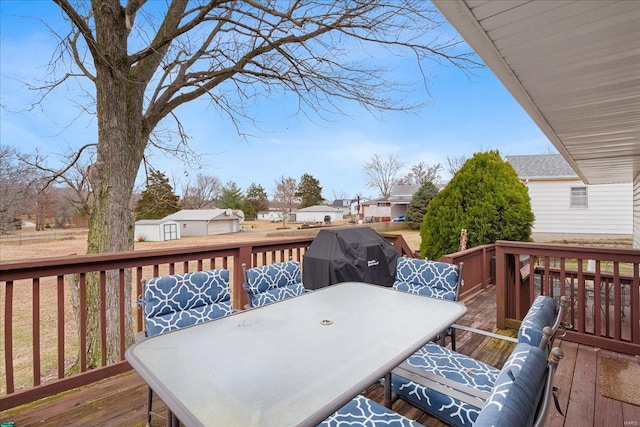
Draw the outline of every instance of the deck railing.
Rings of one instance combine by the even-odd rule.
[[[572,328],[567,331],[566,340],[627,354],[636,355],[640,353],[640,250],[498,241],[496,245],[496,269],[498,273],[496,278],[497,324],[498,328],[517,327],[535,297],[540,294],[558,297],[567,295],[570,300],[566,321],[572,323]]]
[[[5,263],[0,263],[0,308],[3,314],[3,332],[0,338],[4,368],[0,374],[0,411],[121,373],[131,369],[124,359],[124,337],[120,342],[120,360],[91,369],[76,358],[84,353],[86,341],[81,335],[87,331],[78,325],[68,287],[68,278],[76,276],[81,287],[85,282],[82,278],[94,272],[104,278],[108,273],[118,278],[120,289],[124,290],[127,279],[132,281],[131,307],[120,307],[120,318],[131,315],[134,320],[134,329],[141,330],[143,322],[142,312],[135,307],[135,300],[142,292],[141,279],[159,275],[225,267],[230,271],[231,289],[234,308],[246,305],[246,296],[242,289],[242,263],[253,266],[290,259],[300,260],[315,236],[233,244],[112,254],[90,255]],[[473,294],[491,282],[497,285],[497,323],[500,328],[516,328],[536,295],[540,293],[557,296],[568,295],[573,299],[568,315],[575,327],[567,333],[566,339],[629,354],[640,354],[640,297],[639,250],[552,245],[500,241],[493,245],[487,245],[448,255],[440,260],[453,263],[464,262],[462,299]],[[401,255],[414,256],[404,240],[398,235],[385,235]],[[101,334],[106,335],[104,306],[101,307]],[[71,363],[80,367],[78,373],[68,373]],[[103,339],[101,352],[105,361],[106,345]]]
[[[230,272],[230,283],[233,305],[237,309],[245,306],[248,298],[242,288],[242,263],[251,267],[291,259],[302,261],[302,256],[313,240],[314,235],[273,240],[159,250],[53,258],[40,260],[0,263],[0,297],[3,331],[0,342],[3,353],[3,368],[0,374],[0,410],[13,407],[124,372],[131,368],[124,359],[125,341],[124,326],[120,326],[119,347],[119,360],[112,363],[107,362],[106,315],[105,303],[100,303],[101,366],[93,369],[87,366],[85,355],[88,344],[85,322],[76,318],[69,285],[72,277],[79,285],[77,306],[84,313],[87,305],[86,288],[89,275],[95,273],[99,276],[101,300],[104,300],[107,276],[117,277],[119,293],[119,325],[125,325],[124,317],[132,315],[134,328],[139,332],[143,327],[143,315],[135,303],[142,290],[142,279],[162,275],[217,268],[227,268]],[[412,252],[400,234],[383,236],[396,247],[398,254],[412,256]],[[131,289],[131,307],[126,307],[124,294],[129,285]],[[77,373],[70,373],[70,365],[76,366]]]
[[[471,248],[467,250],[446,255],[440,258],[440,261],[446,262],[458,265],[461,262],[463,262],[463,272],[462,277],[463,281],[459,296],[460,300],[466,298],[490,285],[495,277],[495,244],[489,244]]]

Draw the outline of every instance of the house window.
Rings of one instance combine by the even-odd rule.
[[[581,186],[579,187],[571,187],[570,204],[571,208],[588,208],[587,187],[585,186]]]

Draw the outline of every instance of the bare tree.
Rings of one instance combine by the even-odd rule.
[[[377,188],[384,199],[390,196],[392,188],[400,182],[400,174],[405,165],[398,160],[397,156],[390,154],[386,160],[381,159],[379,155],[375,153],[369,162],[365,163],[363,169],[366,176],[366,185],[370,188]]]
[[[19,217],[25,212],[26,203],[28,199],[29,181],[31,175],[30,168],[25,163],[21,162],[15,149],[3,144],[0,148],[0,234],[4,233],[10,230],[20,227],[20,221]]]
[[[346,191],[340,190],[332,189],[331,194],[332,200],[340,200],[349,199],[351,198]]]
[[[181,207],[187,209],[192,209],[215,208],[222,191],[222,183],[218,177],[201,174],[198,174],[194,184],[189,180],[186,181],[182,188],[182,194]]]
[[[421,186],[427,182],[432,182],[434,184],[440,180],[440,170],[442,169],[442,165],[438,163],[431,165],[424,162],[421,162],[411,167],[411,172],[400,179],[400,183],[411,185],[417,185]]]
[[[74,209],[76,213],[86,217],[90,217],[93,204],[93,192],[88,177],[90,161],[78,161],[71,166],[65,173],[60,175],[57,180],[67,185],[69,191],[63,192],[63,197],[70,206]]]
[[[298,197],[296,197],[296,192],[297,184],[295,178],[282,176],[276,182],[276,187],[274,191],[273,201],[278,208],[282,213],[283,228],[285,226],[287,217],[298,204]]]
[[[447,172],[452,176],[461,168],[466,161],[467,157],[463,155],[459,155],[461,156],[449,156],[446,158],[447,166]]]
[[[93,193],[89,179],[91,164],[95,161],[90,152],[84,157],[82,153],[73,153],[62,156],[62,163],[68,165],[62,170],[57,170],[50,167],[46,161],[46,157],[37,152],[30,154],[22,154],[19,157],[22,162],[30,167],[35,177],[32,185],[37,182],[37,192],[42,192],[47,190],[51,186],[56,183],[65,185],[72,191],[63,191],[61,198],[66,201],[80,214],[90,217],[93,204]],[[89,144],[88,146],[96,144]]]
[[[50,83],[41,88],[44,96],[68,80],[86,77],[93,86],[86,91],[95,97],[95,105],[82,107],[97,112],[98,141],[95,147],[89,145],[79,148],[78,153],[95,148],[96,158],[89,175],[93,193],[88,238],[88,253],[128,251],[134,249],[133,218],[129,203],[138,171],[147,150],[156,147],[175,153],[187,152],[186,131],[175,115],[178,107],[200,97],[208,97],[212,105],[227,115],[242,134],[243,120],[253,120],[251,108],[257,99],[275,92],[289,92],[296,95],[303,113],[323,114],[341,112],[337,99],[355,102],[373,111],[410,109],[417,106],[404,103],[401,94],[394,97],[394,90],[403,87],[396,74],[384,69],[379,59],[365,57],[371,44],[397,55],[403,50],[414,57],[420,70],[429,60],[461,67],[475,66],[470,52],[458,53],[458,41],[445,38],[439,29],[444,21],[433,5],[422,0],[378,0],[350,2],[335,0],[320,2],[316,0],[206,1],[171,0],[161,4],[144,0],[93,0],[89,3],[54,0],[70,21],[69,34],[55,34],[60,43]],[[106,294],[108,360],[119,359],[118,279],[107,277]],[[163,139],[159,131],[175,129],[177,140]],[[133,340],[133,325],[126,323],[127,344]],[[129,307],[130,283],[127,279],[125,304]],[[88,308],[89,316],[96,315],[97,303]]]

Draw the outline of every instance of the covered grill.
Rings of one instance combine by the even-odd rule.
[[[395,277],[397,254],[396,248],[374,230],[368,227],[350,227],[320,231],[304,255],[303,262],[303,282],[306,289],[317,289],[333,284],[346,281],[355,281],[371,283],[389,287],[393,284]]]

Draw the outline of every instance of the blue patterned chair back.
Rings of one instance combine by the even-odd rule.
[[[225,269],[215,269],[207,271],[161,276],[144,281],[144,313],[146,321],[146,336],[151,336],[200,323],[230,314],[232,310],[229,287],[229,272]]]
[[[403,257],[399,257],[397,262],[396,277],[393,288],[401,291],[455,301],[458,297],[458,294],[461,281],[460,276],[460,267],[453,264],[422,259]]]
[[[547,354],[543,349],[520,342],[516,347],[500,372],[493,389],[479,413],[473,426],[479,427],[492,426],[497,427],[532,426],[536,420],[538,410],[542,402],[547,381],[551,382],[552,378],[546,378],[549,366],[547,362]]]
[[[300,263],[296,261],[287,261],[248,269],[243,265],[245,280],[243,287],[247,293],[252,307],[257,307],[282,300],[291,297],[303,294],[305,289],[302,283],[301,276]]]
[[[490,426],[491,424],[477,423],[477,417],[492,395],[496,405],[499,405],[499,398],[510,390],[512,383],[517,383],[516,389],[525,388],[525,396],[519,390],[513,394],[523,399],[522,404],[523,416],[528,420],[532,419],[537,411],[543,390],[546,385],[543,380],[547,367],[547,351],[524,343],[517,344],[501,370],[468,356],[451,350],[434,343],[428,343],[404,363],[426,378],[441,378],[444,384],[450,383],[458,385],[461,390],[467,389],[487,396],[478,399],[462,398],[466,393],[456,394],[455,388],[421,385],[401,375],[402,370],[394,370],[392,377],[392,387],[398,396],[448,425],[457,427],[480,426]],[[532,424],[515,422],[511,426],[524,426]]]
[[[539,295],[534,301],[524,318],[518,331],[518,342],[525,343],[535,346],[539,346],[543,337],[543,328],[548,326],[557,328],[559,322],[556,316],[560,315],[556,301],[553,297]]]
[[[391,410],[359,394],[353,399],[317,426],[318,427],[373,427],[377,426],[396,427],[422,427],[422,425]]]

